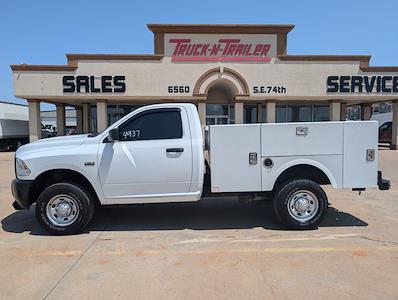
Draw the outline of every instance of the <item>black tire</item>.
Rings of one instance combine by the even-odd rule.
[[[278,188],[274,196],[273,203],[275,213],[280,221],[289,228],[294,229],[299,229],[304,230],[317,228],[326,216],[328,208],[328,202],[326,194],[319,184],[313,181],[306,179],[294,179],[283,184]],[[309,220],[297,220],[290,214],[294,214],[290,208],[288,207],[290,198],[292,198],[291,206],[294,199],[294,194],[301,191],[308,191],[314,196],[318,202],[318,208],[313,210],[314,212],[312,216],[312,212]],[[300,216],[296,216],[296,218],[300,218]],[[297,210],[295,214],[298,214]],[[304,214],[302,217],[305,218]]]
[[[95,208],[94,200],[90,193],[83,188],[73,183],[56,183],[48,187],[39,195],[36,206],[36,217],[38,221],[44,229],[51,233],[59,235],[75,234],[81,232],[88,224],[91,220],[94,214]],[[52,199],[58,195],[66,195],[74,200],[78,206],[78,212],[76,218],[72,224],[65,226],[59,226],[52,221],[47,215],[47,205],[51,199]]]

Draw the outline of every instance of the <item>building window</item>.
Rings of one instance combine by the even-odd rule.
[[[107,104],[108,118],[108,125],[111,125],[129,113],[142,106],[138,105],[134,105],[116,104],[109,104],[108,106]]]
[[[110,125],[116,122],[118,119],[117,105],[107,105],[108,124],[109,125]]]
[[[267,107],[268,106],[264,105],[259,106],[261,107],[260,113],[258,114],[259,118],[258,122],[261,123],[266,123],[267,121]]]
[[[286,122],[286,106],[285,104],[281,105],[280,104],[276,105],[276,123],[281,123]]]
[[[230,104],[206,104],[206,125],[213,125],[230,124],[234,124],[235,117],[234,114],[234,105]]]
[[[266,105],[258,103],[256,104],[245,104],[244,107],[244,114],[243,123],[263,123],[267,122],[267,116]]]
[[[312,115],[311,106],[312,105],[287,105],[287,122],[311,122],[312,118],[311,113]]]
[[[90,104],[90,108],[89,112],[90,116],[90,126],[89,131],[92,132],[97,132],[97,106],[94,104]]]
[[[329,105],[313,105],[312,114],[312,121],[317,122],[329,121],[330,116],[329,115]]]
[[[373,104],[372,107],[372,114],[379,114],[391,112],[392,108],[392,104],[389,102],[384,102],[386,103],[381,103]]]
[[[291,122],[312,122],[329,121],[329,105],[314,104],[316,105],[308,104],[303,105],[301,104],[278,104],[276,107],[276,123]]]
[[[107,107],[108,122],[108,126],[112,125],[114,123],[132,111],[142,106],[140,105],[135,105],[115,104],[108,104]],[[90,132],[96,132],[97,130],[97,108],[96,104],[90,104],[90,113],[89,111],[90,117]]]
[[[119,119],[123,117],[133,111],[141,107],[143,105],[133,105],[119,104],[118,107]]]
[[[360,120],[361,118],[361,106],[359,105],[354,105],[349,107],[348,107],[346,111],[346,119],[351,120]]]
[[[257,123],[257,105],[255,104],[245,104],[244,106],[244,110],[243,123]]]

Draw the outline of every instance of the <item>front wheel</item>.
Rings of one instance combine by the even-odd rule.
[[[304,179],[297,179],[288,182],[280,187],[274,195],[274,210],[279,220],[288,227],[294,229],[313,229],[318,227],[326,215],[328,207],[328,202],[327,197],[320,185],[310,180]]]
[[[94,214],[94,202],[90,194],[83,188],[77,185],[70,183],[57,183],[48,187],[42,192],[38,198],[36,206],[36,217],[41,225],[48,231],[55,234],[74,234],[80,232],[91,220]]]

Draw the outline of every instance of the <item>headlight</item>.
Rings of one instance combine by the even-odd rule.
[[[28,176],[31,172],[26,163],[22,160],[18,158],[16,158],[16,170],[17,176]]]

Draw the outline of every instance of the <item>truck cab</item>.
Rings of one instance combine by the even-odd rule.
[[[101,136],[105,139],[98,146],[98,164],[99,178],[103,193],[103,202],[109,204],[121,204],[143,202],[195,201],[200,199],[203,186],[203,172],[204,168],[203,153],[203,143],[200,122],[194,105],[190,104],[174,105],[161,105],[138,111],[132,116],[120,121]]]

